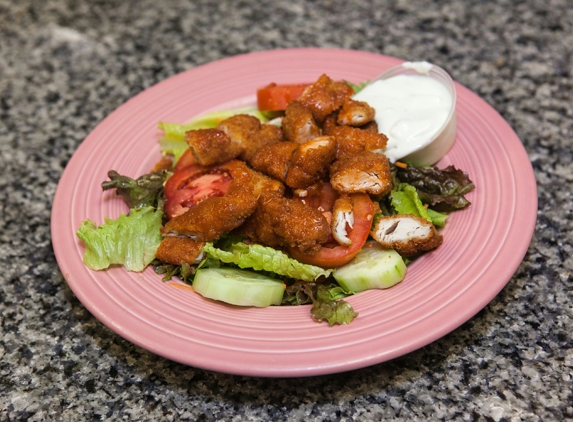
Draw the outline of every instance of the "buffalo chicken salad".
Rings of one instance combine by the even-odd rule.
[[[281,85],[271,84],[259,90],[257,106],[208,114],[185,124],[159,122],[163,135],[159,140],[162,158],[150,172],[133,179],[110,169],[102,190],[115,190],[125,201],[130,210],[116,219],[107,219],[100,225],[86,218],[76,232],[85,245],[83,261],[91,270],[103,270],[119,264],[129,271],[141,271],[150,266],[167,281],[176,276],[203,297],[239,306],[308,305],[312,319],[332,325],[350,323],[358,314],[344,298],[364,290],[389,288],[402,281],[412,260],[439,247],[445,239],[441,233],[450,212],[464,209],[471,204],[464,196],[475,187],[466,173],[454,167],[417,167],[400,161],[390,162],[384,153],[388,137],[379,132],[375,119],[376,109],[352,97],[363,87],[322,75],[312,84]]]

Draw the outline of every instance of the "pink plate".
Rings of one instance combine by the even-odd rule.
[[[478,188],[467,196],[473,204],[469,209],[453,214],[444,230],[445,242],[438,250],[419,259],[410,266],[405,280],[393,289],[360,293],[348,299],[360,316],[349,325],[330,327],[311,321],[308,306],[255,309],[229,306],[206,300],[191,291],[164,282],[149,268],[142,273],[129,273],[120,268],[97,272],[88,269],[82,264],[83,246],[74,233],[86,217],[100,224],[106,216],[115,218],[127,208],[112,192],[102,193],[100,185],[111,168],[132,178],[148,172],[159,158],[157,122],[161,121],[182,122],[209,111],[254,103],[256,89],[271,82],[283,83],[312,82],[324,72],[333,78],[361,82],[400,62],[395,58],[359,51],[319,49],[293,49],[261,52],[238,56],[203,65],[172,77],[146,90],[124,104],[99,124],[80,146],[65,169],[55,196],[51,223],[54,249],[61,270],[71,289],[92,314],[122,337],[154,353],[185,364],[218,372],[256,376],[306,376],[339,372],[383,362],[420,348],[452,331],[481,310],[509,281],[523,259],[533,233],[537,207],[536,185],[530,161],[519,139],[498,113],[468,89],[457,84],[458,135],[454,147],[440,163],[440,168],[453,164],[469,173]]]

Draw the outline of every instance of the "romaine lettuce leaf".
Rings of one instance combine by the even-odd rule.
[[[420,198],[418,192],[415,187],[406,183],[400,183],[398,187],[391,192],[391,204],[398,214],[410,214],[424,218],[438,227],[443,227],[448,215],[426,208]]]
[[[83,221],[76,234],[85,244],[85,251],[83,257],[83,261],[86,266],[94,270],[100,270],[108,268],[111,264],[120,264],[130,271],[141,272],[153,259],[161,240],[160,230],[163,212],[157,211],[152,207],[145,207],[138,209],[132,209],[129,215],[122,214],[118,219],[105,218],[105,223],[98,226],[92,221],[88,219]]]
[[[427,210],[417,194],[415,187],[405,183],[401,183],[398,187],[391,192],[391,204],[398,214],[410,214],[424,218],[431,222]]]
[[[207,243],[203,250],[210,258],[217,259],[226,263],[232,263],[242,268],[250,268],[260,271],[268,271],[283,276],[306,281],[313,281],[322,276],[329,276],[333,270],[325,270],[319,267],[310,265],[303,264],[280,251],[272,248],[256,244],[247,244],[239,242],[234,244],[225,250],[214,247],[212,243]]]

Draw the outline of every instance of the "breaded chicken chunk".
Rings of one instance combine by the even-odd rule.
[[[286,178],[286,184],[292,188],[306,188],[316,183],[328,174],[328,168],[335,158],[336,154],[336,143],[333,137],[325,136],[319,136],[301,145],[295,150],[290,163]]]
[[[276,144],[284,141],[285,137],[282,129],[277,126],[270,124],[262,124],[258,131],[249,136],[247,142],[243,145],[245,149],[243,153],[239,157],[247,161],[248,161],[263,147]]]
[[[359,192],[382,196],[390,192],[392,188],[391,172],[389,162],[385,155],[368,151],[363,151],[334,162],[330,169],[330,182],[336,191],[343,193],[357,193]]]
[[[395,215],[397,216],[384,217],[380,218],[374,225],[371,232],[372,237],[385,248],[394,249],[403,256],[408,257],[413,257],[436,248],[442,244],[443,238],[441,234],[437,232],[433,224],[423,218],[412,215]]]
[[[189,131],[185,133],[185,138],[197,163],[203,166],[208,166],[223,163],[237,157],[243,152],[243,148],[238,144],[234,143],[228,135],[222,131],[217,129],[199,129]]]
[[[281,183],[251,169],[242,161],[234,160],[228,163],[221,165],[219,170],[228,172],[232,178],[231,187],[225,196],[207,198],[184,213],[170,220],[162,229],[162,235],[167,236],[185,236],[197,241],[212,241],[240,226],[256,209],[258,198],[263,192],[275,192],[281,196],[284,192],[284,187]]]
[[[371,121],[359,127],[361,130],[375,134],[379,134],[378,123],[374,120]],[[385,134],[382,135],[387,138]]]
[[[366,102],[358,101],[348,98],[344,103],[337,116],[337,123],[340,125],[357,126],[361,126],[366,124],[373,120],[375,116],[375,109],[373,108]]]
[[[334,81],[324,74],[319,77],[317,81],[304,90],[298,101],[311,111],[315,120],[320,123],[324,121],[328,115],[342,107],[343,103],[354,94],[353,89],[345,83]]]
[[[233,143],[240,146],[244,151],[249,143],[249,138],[255,133],[260,130],[261,125],[260,120],[253,116],[245,114],[238,114],[222,120],[217,126],[217,129],[226,133],[231,139]]]
[[[315,253],[328,240],[330,228],[327,221],[320,211],[294,200],[270,194],[263,194],[259,199],[257,209],[240,230],[245,235],[255,242],[274,247],[298,247],[303,253]]]
[[[175,265],[181,265],[182,263],[186,263],[190,265],[197,264],[203,259],[202,249],[205,245],[205,242],[197,241],[191,239],[187,237],[164,237],[159,246],[156,252],[155,257],[163,262]]]
[[[354,215],[352,202],[349,196],[344,194],[335,201],[332,211],[331,231],[334,239],[341,245],[346,246],[350,246],[352,242],[348,235],[348,228],[352,229],[354,224]]]
[[[296,143],[286,141],[268,145],[258,150],[248,162],[254,169],[272,177],[284,183],[286,182],[286,178],[291,159],[295,151],[300,145]]]
[[[318,136],[320,136],[321,132],[315,121],[311,112],[298,101],[291,101],[288,105],[285,111],[285,115],[282,119],[282,127],[287,140],[293,142],[301,144]]]
[[[347,126],[333,126],[325,130],[325,134],[332,136],[336,139],[337,145],[337,159],[339,159],[356,154],[362,151],[371,151],[385,148],[387,143],[388,139],[384,134],[373,133],[369,131],[358,128]]]

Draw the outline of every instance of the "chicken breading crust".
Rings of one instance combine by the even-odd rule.
[[[290,163],[292,157],[299,144],[292,142],[285,141],[263,147],[257,151],[249,161],[249,163],[254,169],[272,177],[284,183],[286,182],[286,178]]]
[[[436,230],[434,225],[425,219],[414,215],[394,215],[396,216],[381,217],[374,225],[371,231],[372,237],[385,248],[394,249],[401,255],[407,257],[414,257],[423,253],[434,249],[440,246],[443,241],[443,236]]]
[[[292,188],[306,188],[322,180],[328,173],[328,168],[335,158],[336,152],[336,143],[333,137],[325,136],[319,136],[299,146],[295,151],[291,159],[286,179],[286,184]]]
[[[354,94],[353,89],[344,82],[334,81],[323,73],[318,80],[304,90],[298,101],[311,111],[315,120],[320,123],[324,121],[328,115],[342,107],[343,103]]]
[[[163,262],[175,265],[181,265],[183,262],[191,265],[199,263],[203,256],[202,249],[205,245],[205,242],[197,241],[191,239],[187,237],[171,237],[164,237],[159,246],[155,254],[155,257]]]
[[[367,124],[375,118],[375,109],[365,102],[353,100],[349,98],[344,103],[337,116],[337,122],[339,125],[360,126]]]
[[[241,228],[239,232],[255,242],[274,247],[297,247],[305,253],[316,253],[328,239],[330,230],[328,222],[322,213],[316,209],[303,204],[298,201],[274,195],[264,194],[259,198],[257,209]]]
[[[337,145],[337,159],[339,159],[353,155],[363,151],[370,151],[382,149],[386,147],[388,139],[386,135],[372,132],[370,131],[348,126],[331,126],[323,132],[328,135],[332,136],[336,139]]]
[[[225,196],[208,198],[191,208],[183,214],[172,219],[162,228],[162,235],[167,236],[179,236],[188,237],[197,241],[212,241],[240,226],[256,210],[258,197],[264,192],[273,192],[281,196],[284,192],[284,187],[281,183],[251,169],[243,161],[234,160],[220,166],[220,171],[227,171],[233,179],[229,191]]]
[[[330,168],[330,182],[334,189],[341,193],[367,193],[373,195],[382,196],[388,194],[392,189],[392,182],[390,165],[388,159],[385,155],[363,150],[362,152],[355,154],[334,162]]]
[[[210,166],[226,162],[237,157],[243,152],[243,148],[239,144],[233,143],[231,139],[227,134],[220,130],[219,129],[204,129],[192,130],[185,133],[185,138],[197,163],[203,166]]]
[[[296,100],[289,103],[285,111],[285,115],[282,119],[282,127],[287,140],[293,142],[301,144],[321,135],[321,129],[318,127],[310,110]]]

